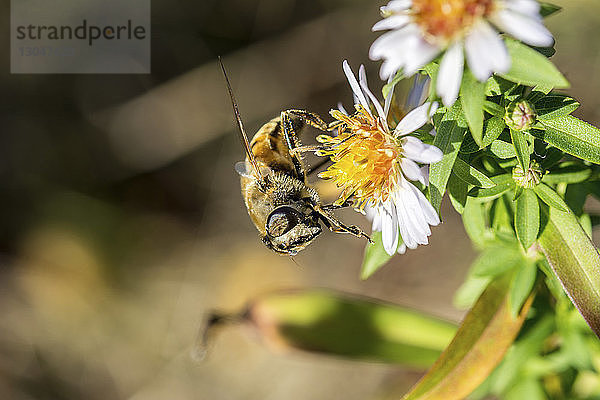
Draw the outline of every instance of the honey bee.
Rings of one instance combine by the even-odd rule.
[[[246,153],[245,161],[236,163],[235,169],[240,176],[242,195],[250,218],[256,227],[264,244],[276,253],[293,256],[308,246],[322,232],[321,221],[331,232],[351,234],[372,241],[359,227],[345,225],[329,212],[334,209],[350,205],[349,201],[340,206],[323,204],[316,190],[308,185],[306,171],[300,156],[301,152],[314,151],[317,146],[301,146],[296,135],[307,125],[329,132],[336,127],[326,124],[319,116],[304,110],[285,110],[277,117],[263,125],[249,142],[242,121],[225,68],[219,57],[220,64],[224,75],[238,128],[240,138]]]

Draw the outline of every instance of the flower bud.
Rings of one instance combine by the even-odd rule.
[[[518,131],[526,131],[535,123],[537,115],[532,105],[527,100],[521,100],[510,103],[505,112],[504,119],[509,128]]]
[[[512,177],[516,184],[522,188],[531,189],[539,184],[543,175],[543,172],[539,164],[534,160],[532,160],[528,169],[525,173],[520,165],[514,166],[512,173]]]

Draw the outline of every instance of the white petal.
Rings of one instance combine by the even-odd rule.
[[[391,104],[391,103],[393,96],[395,85],[393,85],[389,90],[387,97],[384,100],[385,104],[384,105],[384,114],[383,118],[385,119],[387,125],[387,118]],[[393,79],[393,76],[390,76],[387,81],[387,85],[391,83]]]
[[[344,114],[345,115],[349,115],[348,113],[341,102],[338,102],[337,106],[338,110]]]
[[[496,31],[485,21],[480,21],[475,24],[465,40],[465,45],[467,60],[472,73],[479,81],[483,82],[489,78],[493,72],[507,72],[510,66],[510,58],[502,40]]]
[[[412,0],[392,0],[385,6],[380,7],[381,12],[399,12],[407,9],[411,7],[412,5]]]
[[[383,19],[379,21],[372,27],[372,31],[377,31],[393,29],[398,29],[406,25],[410,21],[410,17],[405,14],[401,14],[397,15],[393,15],[389,17]]]
[[[540,10],[540,6],[538,2],[534,0],[509,0],[505,2],[507,8],[516,12],[527,15],[533,18],[540,19],[541,21]]]
[[[401,236],[406,247],[413,249],[417,247],[418,243],[413,239],[412,235],[408,226],[409,222],[407,213],[404,207],[402,200],[399,200],[398,203],[397,209],[398,213],[398,218],[399,222],[398,224]],[[397,196],[401,199],[401,195]],[[405,190],[404,188],[399,190]]]
[[[427,199],[424,194],[413,185],[409,183],[411,187],[411,189],[415,194],[418,200],[426,220],[428,224],[435,226],[440,223],[439,217],[437,213],[431,204]]]
[[[400,165],[405,176],[410,180],[415,181],[419,181],[425,185],[425,177],[421,173],[419,166],[413,161],[407,158],[402,158],[400,161]]]
[[[408,136],[402,139],[402,148],[405,156],[417,162],[430,164],[431,163],[439,162],[443,158],[443,153],[440,149],[433,145],[429,145],[416,138]]]
[[[346,59],[343,62],[343,69],[345,74],[354,94],[358,99],[361,105],[370,113],[370,108],[366,98],[360,87],[360,86],[349,65]]]
[[[438,105],[436,102],[432,103],[427,102],[416,108],[407,114],[398,124],[395,129],[393,134],[396,136],[400,136],[408,134],[412,132],[426,124],[429,120],[431,115],[437,110]]]
[[[458,41],[448,49],[440,64],[436,86],[437,92],[446,106],[451,106],[457,99],[463,73],[464,61],[464,56],[462,44]]]
[[[406,76],[410,76],[416,72],[416,71],[424,66],[434,59],[440,51],[440,48],[431,44],[426,41],[421,37],[419,37],[419,40],[411,51],[413,56],[406,59],[403,72]]]
[[[530,17],[511,10],[505,9],[494,14],[491,19],[494,24],[504,31],[530,45],[543,47],[550,46],[554,43],[553,35],[545,28],[542,22]]]
[[[404,181],[403,186],[405,187],[402,200],[405,208],[407,212],[409,225],[411,228],[411,233],[414,240],[419,244],[428,244],[428,236],[432,233],[423,211],[421,203],[415,192],[419,190],[408,181]]]
[[[405,253],[407,249],[406,245],[403,243],[402,243],[398,246],[397,253],[400,254],[405,254]]]
[[[399,48],[403,47],[405,41],[409,40],[419,32],[414,29],[411,29],[412,25],[407,26],[407,27],[385,33],[377,38],[372,44],[369,50],[369,58],[373,60],[379,60],[383,58],[389,58],[392,53],[397,52]]]
[[[385,115],[384,111],[379,101],[369,89],[367,80],[365,67],[361,64],[359,71],[359,79],[360,85],[362,89],[368,96],[371,100],[375,107],[379,116],[383,119]],[[383,122],[387,124],[387,121],[383,121]]]
[[[393,255],[395,253],[398,243],[398,218],[396,208],[392,202],[388,200],[382,209],[382,239],[384,248],[389,255]]]
[[[425,165],[420,168],[421,169],[421,173],[423,176],[426,182],[425,185],[428,185],[429,181],[429,165]]]

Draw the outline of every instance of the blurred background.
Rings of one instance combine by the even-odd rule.
[[[238,326],[224,328],[212,341],[207,358],[200,363],[189,356],[198,330],[209,310],[236,311],[256,295],[278,288],[325,287],[371,296],[409,306],[457,322],[463,313],[453,308],[451,299],[475,255],[458,216],[445,200],[442,212],[443,225],[434,228],[430,244],[396,258],[366,282],[358,280],[365,241],[328,232],[293,260],[269,252],[260,242],[243,204],[233,163],[244,158],[216,57],[223,56],[249,133],[286,108],[305,108],[325,116],[340,101],[351,108],[351,95],[341,70],[342,59],[348,59],[353,67],[365,62],[374,90],[378,89],[377,64],[368,61],[368,47],[377,35],[369,31],[383,2],[360,0],[153,0],[152,5],[152,73],[148,75],[9,75],[9,1],[1,3],[3,16],[0,88],[0,188],[0,398],[5,399],[330,399],[376,399],[394,388],[406,389],[421,373],[393,366],[340,360],[300,353],[273,352],[249,331]],[[568,91],[584,105],[575,114],[597,126],[600,122],[600,4],[594,0],[555,0],[564,10],[546,21],[558,39],[554,61],[573,84]],[[368,230],[370,224],[350,210],[337,215]]]

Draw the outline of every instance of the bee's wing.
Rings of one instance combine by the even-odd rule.
[[[247,171],[245,165],[237,166],[245,162],[237,163],[235,169],[240,175],[247,176],[253,175],[258,180],[261,176],[257,163],[252,152],[251,151],[247,135],[246,134],[241,117],[229,80],[224,66],[220,57],[218,57],[219,62],[224,75],[228,91],[231,101],[238,128],[239,136],[251,165],[252,171]]]

